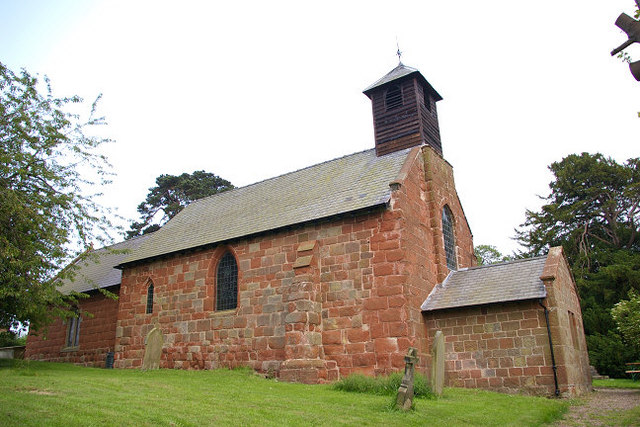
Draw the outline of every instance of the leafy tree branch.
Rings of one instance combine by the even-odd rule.
[[[37,329],[56,316],[71,316],[74,299],[62,296],[56,289],[58,280],[73,275],[73,268],[63,268],[84,249],[72,249],[88,247],[93,241],[104,241],[110,226],[107,216],[108,212],[96,202],[97,188],[109,183],[110,166],[99,148],[110,139],[97,136],[94,129],[106,124],[104,118],[96,115],[99,96],[91,106],[87,119],[70,111],[83,105],[82,98],[76,97],[54,97],[48,77],[40,79],[24,70],[15,73],[0,62],[0,328],[14,327],[21,323]]]

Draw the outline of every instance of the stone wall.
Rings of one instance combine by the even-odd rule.
[[[475,388],[483,388],[512,393],[522,392],[543,395],[552,395],[555,389],[544,312],[536,301],[524,301],[437,311],[424,314],[431,341],[436,330],[441,330],[445,338],[445,378],[447,386]]]
[[[171,368],[208,369],[223,366],[248,365],[259,371],[281,375],[284,379],[307,382],[320,382],[357,372],[369,374],[389,373],[403,368],[407,347],[418,345],[426,353],[426,337],[419,307],[435,284],[445,253],[433,247],[442,244],[440,212],[444,202],[449,204],[456,218],[457,253],[460,267],[473,265],[472,238],[455,192],[450,167],[440,156],[429,157],[432,182],[443,167],[447,177],[438,177],[435,184],[427,180],[424,151],[433,151],[429,146],[412,150],[397,182],[391,183],[392,197],[387,206],[234,241],[215,247],[179,254],[124,269],[116,341],[116,367],[140,367],[144,348],[143,340],[156,317],[165,336],[165,346],[161,366]],[[233,253],[239,267],[239,301],[237,309],[219,312],[214,311],[215,272],[219,258],[228,250]],[[145,314],[148,281],[153,281],[155,300],[153,314]],[[437,190],[438,200],[429,199],[429,186],[445,183],[446,189]]]
[[[545,303],[549,310],[550,324],[561,394],[571,396],[580,394],[592,390],[587,348],[581,312],[580,302],[575,283],[561,247],[555,247],[550,250],[542,276],[548,294]]]
[[[48,328],[37,333],[30,332],[27,339],[25,358],[34,360],[75,363],[88,366],[105,367],[106,353],[114,350],[116,321],[118,309],[118,301],[107,297],[97,291],[91,291],[88,298],[79,300],[79,310],[89,312],[93,316],[83,315],[80,325],[79,346],[71,348],[66,348],[65,343],[67,331],[67,322],[57,318]],[[118,294],[118,287],[107,288],[113,293]]]
[[[384,371],[402,365],[398,360],[395,365],[381,356],[397,350],[374,340],[399,321],[398,307],[381,316],[367,316],[367,312],[378,310],[378,294],[374,287],[374,276],[395,295],[394,283],[401,280],[385,259],[399,256],[397,242],[379,245],[395,229],[393,214],[385,209],[378,210],[270,234],[248,240],[240,240],[223,246],[157,261],[144,265],[124,270],[117,333],[117,367],[135,367],[140,365],[143,352],[143,338],[151,327],[153,318],[157,318],[165,335],[165,354],[161,366],[172,368],[208,369],[223,366],[250,365],[258,371],[279,373],[282,362],[291,358],[335,361],[329,370],[340,366],[340,372],[346,374],[361,370],[372,371],[376,367]],[[239,269],[239,303],[237,309],[218,312],[214,311],[215,272],[217,261],[227,249],[236,256]],[[155,301],[153,314],[145,314],[147,282],[153,280]],[[312,253],[309,265],[294,268],[297,259],[308,256]],[[299,248],[310,245],[312,250],[299,252]]]
[[[423,145],[420,152],[420,160],[415,167],[419,167],[419,171],[414,171],[407,176],[407,191],[413,190],[414,194],[408,193],[407,206],[402,209],[407,212],[407,232],[404,239],[408,260],[413,270],[410,275],[407,298],[410,322],[408,324],[411,336],[415,337],[419,356],[418,369],[426,373],[430,356],[431,345],[427,335],[429,328],[425,328],[424,319],[420,307],[436,284],[442,282],[449,272],[446,261],[442,228],[442,211],[445,205],[450,207],[454,219],[455,251],[459,269],[477,265],[473,248],[473,237],[456,191],[452,166],[431,147]],[[428,263],[423,263],[422,259],[427,259]],[[415,193],[419,187],[420,193]]]
[[[448,205],[452,212],[454,221],[455,247],[457,263],[459,268],[463,268],[477,265],[474,253],[472,234],[456,190],[452,166],[432,149],[427,146],[422,150],[425,169],[425,176],[430,226],[433,231],[431,235],[433,240],[433,257],[437,283],[442,283],[449,272],[446,262],[442,229],[442,211],[445,205]]]

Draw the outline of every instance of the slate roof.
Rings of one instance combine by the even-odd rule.
[[[75,273],[73,281],[66,279],[58,290],[64,294],[68,294],[73,291],[78,292],[84,292],[95,289],[108,287],[120,284],[122,272],[114,267],[119,264],[153,234],[149,234],[128,240],[103,248],[94,251],[92,255],[81,261],[76,262],[78,268]]]
[[[373,148],[243,187],[217,194],[191,203],[125,259],[122,264],[134,262],[205,245],[212,244],[257,233],[384,204],[390,200],[390,183],[397,178],[410,150],[407,149],[377,157]]]
[[[420,80],[424,82],[433,94],[436,101],[443,100],[440,95],[422,75],[418,70],[401,63],[384,76],[366,88],[363,92],[367,97],[372,90],[392,81],[401,79],[412,74],[417,73]]]
[[[421,307],[423,311],[428,311],[501,302],[515,301],[542,298],[546,297],[546,290],[543,283],[540,279],[547,257],[542,256],[503,263],[477,267],[451,272],[443,283],[437,285],[432,291]]]

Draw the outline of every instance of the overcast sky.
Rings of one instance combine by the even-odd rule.
[[[477,244],[493,244],[507,254],[518,246],[511,239],[526,210],[542,205],[536,195],[546,195],[552,178],[546,166],[574,152],[600,152],[621,162],[639,155],[640,84],[633,79],[626,64],[608,54],[627,38],[613,23],[622,11],[632,15],[634,0],[444,1],[325,1],[316,3],[296,1],[72,1],[0,0],[0,60],[15,71],[21,68],[50,76],[56,95],[78,94],[91,101],[102,92],[101,112],[109,122],[107,134],[117,141],[106,151],[116,174],[114,184],[105,189],[104,203],[128,220],[136,218],[136,206],[143,200],[158,175],[207,170],[241,186],[374,146],[371,106],[362,90],[397,65],[396,39],[403,53],[402,62],[418,69],[444,98],[438,105],[444,157],[453,165],[458,192]],[[640,50],[635,45],[627,51],[640,60]]]

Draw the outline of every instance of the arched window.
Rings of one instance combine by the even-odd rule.
[[[385,105],[387,111],[400,107],[403,103],[402,96],[402,92],[400,86],[396,85],[392,85],[387,91],[385,95]]]
[[[147,294],[146,313],[150,315],[153,311],[153,302],[154,290],[154,286],[152,282],[150,282],[148,287],[147,290]]]
[[[78,347],[79,343],[80,325],[82,319],[78,313],[75,316],[68,319],[66,338],[65,343],[65,347]]]
[[[447,267],[451,270],[457,270],[457,264],[455,252],[455,242],[453,216],[449,207],[445,205],[442,211],[442,226]]]
[[[238,274],[237,264],[234,257],[231,252],[226,252],[221,259],[218,265],[216,277],[216,310],[224,310],[233,309],[237,308]]]

